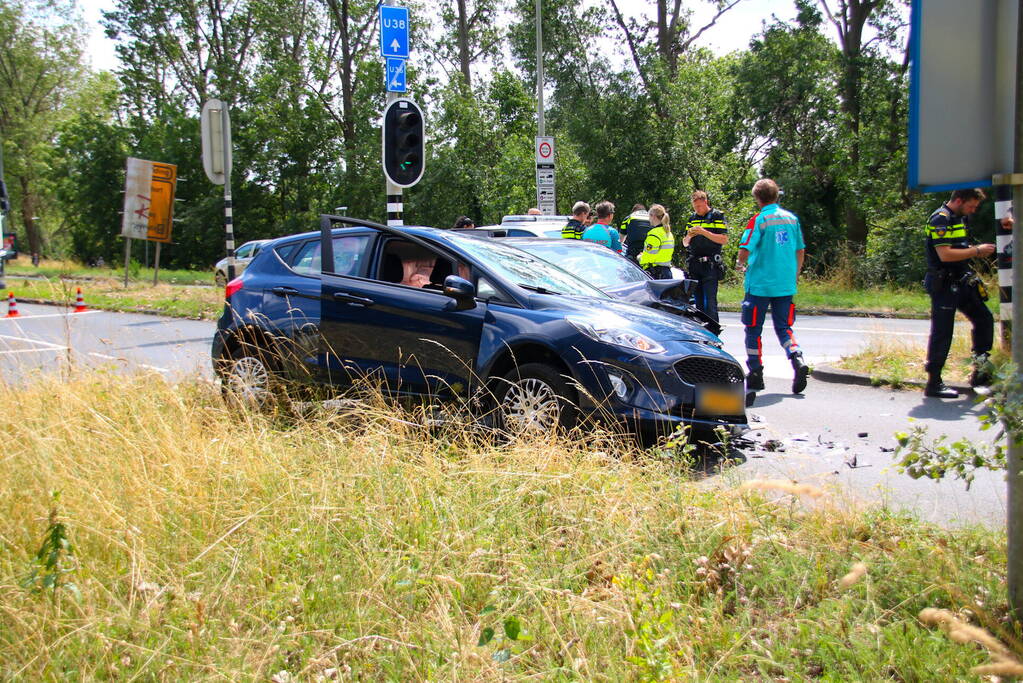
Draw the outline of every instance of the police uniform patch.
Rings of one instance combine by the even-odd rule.
[[[946,228],[942,227],[938,228],[939,227],[935,227],[934,230],[935,235],[940,238],[940,237],[944,237],[947,231]]]

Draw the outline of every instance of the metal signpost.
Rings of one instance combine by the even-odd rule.
[[[911,187],[931,192],[995,185],[1012,186],[1014,206],[1023,206],[1023,0],[913,0],[911,19],[911,75],[908,180]],[[1023,450],[1017,442],[1023,435],[1009,432],[1007,468],[1008,603],[1018,621],[1023,617]],[[1012,322],[1023,317],[1023,270],[1012,267],[1011,288],[1003,287],[1002,296],[1011,295]],[[1017,219],[1011,238],[1000,235],[997,246],[1000,263],[1011,263],[1013,244],[1020,234],[1021,224]],[[1013,334],[1011,356],[1017,368],[1023,368],[1023,335]],[[1010,210],[1003,191],[996,191],[996,220]],[[1000,285],[1009,280],[1000,274]]]
[[[225,246],[228,263],[227,277],[229,282],[235,278],[234,255],[235,250],[233,224],[233,213],[231,184],[232,150],[230,120],[227,104],[218,99],[211,99],[204,104],[201,115],[202,153],[204,170],[211,183],[224,186],[225,233]]]
[[[556,215],[555,169],[554,154],[554,138],[537,136],[535,140],[536,175],[537,197],[537,206],[544,215]]]

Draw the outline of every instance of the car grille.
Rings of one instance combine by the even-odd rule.
[[[740,368],[735,364],[713,358],[695,357],[689,357],[677,362],[674,367],[676,372],[681,379],[688,384],[694,385],[701,384],[735,384],[744,382],[744,376]]]

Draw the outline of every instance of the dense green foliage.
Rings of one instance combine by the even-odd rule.
[[[623,219],[634,202],[666,204],[677,229],[690,213],[689,194],[703,188],[737,227],[755,211],[748,189],[760,174],[775,176],[785,191],[783,203],[802,217],[813,269],[826,273],[852,248],[855,278],[867,282],[919,280],[919,225],[941,198],[916,196],[905,189],[907,86],[905,4],[902,0],[833,3],[793,0],[798,16],[790,24],[768,16],[746,50],[717,56],[701,44],[703,27],[693,20],[693,1],[675,8],[654,1],[637,17],[623,16],[616,1],[544,0],[546,132],[558,140],[558,211],[566,214],[574,201],[611,199]],[[8,59],[60,80],[65,95],[41,107],[52,114],[30,122],[5,109],[1,122],[10,173],[31,167],[34,196],[20,199],[17,186],[12,226],[22,233],[36,215],[44,229],[32,249],[91,261],[120,259],[119,214],[126,156],[176,163],[180,180],[173,245],[162,252],[169,267],[206,267],[223,251],[221,190],[207,181],[201,167],[198,113],[205,100],[216,96],[230,102],[234,143],[233,181],[236,234],[241,241],[311,229],[318,214],[343,205],[354,215],[382,221],[385,207],[377,120],[385,99],[375,3],[368,0],[318,0],[302,4],[276,0],[232,0],[226,3],[120,0],[104,21],[122,63],[114,75],[89,76],[81,61],[82,34],[71,10],[45,20],[31,0],[19,0],[3,13],[0,42],[39,46],[31,61],[25,51]],[[409,73],[410,95],[425,106],[429,135],[427,171],[420,185],[405,191],[406,222],[447,227],[462,213],[485,225],[534,204],[533,137],[536,133],[534,0],[447,0],[441,3],[411,3],[414,51]],[[25,129],[35,136],[33,146],[13,142]],[[46,52],[58,35],[68,48]],[[710,3],[722,14],[732,3]]]

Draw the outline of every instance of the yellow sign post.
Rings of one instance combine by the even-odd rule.
[[[154,285],[157,284],[161,244],[171,242],[174,203],[177,177],[175,165],[132,158],[128,158],[127,163],[124,208],[121,233],[125,240],[125,286],[127,286],[131,239],[142,239],[156,242]]]

